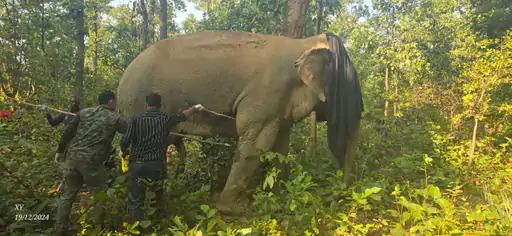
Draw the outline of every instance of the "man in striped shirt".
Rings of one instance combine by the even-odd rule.
[[[157,207],[161,207],[163,203],[163,185],[162,181],[165,177],[166,172],[165,165],[167,148],[170,144],[170,132],[171,128],[195,113],[196,111],[205,109],[200,105],[196,105],[181,112],[168,114],[160,111],[161,103],[161,98],[159,94],[152,93],[146,97],[146,111],[140,113],[132,117],[128,124],[127,130],[123,137],[120,147],[122,157],[128,154],[128,149],[131,144],[131,149],[127,176],[128,180],[128,188],[131,210],[134,221],[142,221],[146,186],[144,182],[138,179],[146,179],[153,182],[149,188],[156,194],[156,201]],[[160,214],[160,209],[155,213]]]

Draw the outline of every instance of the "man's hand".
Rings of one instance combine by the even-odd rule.
[[[60,162],[64,161],[64,154],[60,153],[56,153],[54,161],[59,164],[60,164]]]
[[[195,105],[183,111],[183,112],[187,117],[193,115],[195,112],[199,111],[201,111],[205,110],[205,107],[200,104],[196,104],[198,105]]]
[[[45,105],[41,105],[40,108],[41,111],[47,112],[48,111],[48,107]]]
[[[199,111],[204,111],[205,109],[205,107],[200,104],[197,104],[193,106],[193,108]]]

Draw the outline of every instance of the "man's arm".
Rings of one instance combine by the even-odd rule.
[[[170,132],[170,127],[172,127],[186,120],[187,117],[191,116],[196,112],[200,110],[200,109],[193,106],[181,112],[172,113],[168,114],[168,123],[167,127],[169,127],[169,131],[166,132]],[[174,139],[173,135],[169,133],[167,137],[164,140],[164,144],[166,147],[173,143]]]
[[[127,131],[127,126],[128,126],[126,121],[124,119],[120,118],[119,118],[116,124],[116,131],[123,134]]]
[[[54,127],[58,125],[63,122],[65,117],[64,114],[59,114],[57,117],[53,118],[50,113],[46,113],[46,118],[51,126]]]
[[[134,117],[128,122],[127,127],[126,132],[125,132],[120,145],[120,149],[123,154],[128,154],[129,149],[128,149],[131,144],[132,141],[135,134],[135,119]]]
[[[65,149],[65,148],[69,142],[76,134],[77,129],[80,121],[80,117],[78,113],[77,113],[73,119],[71,121],[65,128],[58,147],[57,153],[63,153]]]
[[[176,125],[186,120],[187,115],[183,112],[177,112],[175,113],[170,113],[168,116],[168,127],[171,127]]]
[[[191,116],[201,109],[199,109],[194,106],[180,112],[172,113],[168,114],[168,122],[171,127],[180,123],[186,120],[186,118]]]

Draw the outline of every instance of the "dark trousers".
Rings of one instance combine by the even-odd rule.
[[[128,188],[131,213],[134,221],[142,221],[144,218],[144,204],[145,198],[146,184],[144,180],[148,180],[150,184],[149,189],[156,194],[156,205],[152,205],[158,209],[154,214],[160,215],[162,214],[163,200],[163,180],[166,174],[165,167],[163,161],[154,161],[140,162],[136,161],[129,164],[127,176],[128,180]]]
[[[88,186],[92,195],[94,196],[102,190],[106,188],[106,172],[103,164],[93,165],[72,160],[67,160],[64,165],[63,173],[64,177],[57,213],[56,228],[56,235],[65,235],[68,230],[70,214],[71,214],[72,206],[80,189],[84,183]],[[94,211],[101,211],[102,207],[102,203],[97,206],[95,206]]]

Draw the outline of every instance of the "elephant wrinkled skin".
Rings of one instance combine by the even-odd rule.
[[[210,137],[216,135],[224,135],[238,137],[238,145],[228,179],[216,207],[223,211],[238,212],[245,209],[248,199],[245,193],[250,179],[260,165],[258,150],[287,153],[291,125],[303,119],[319,104],[327,100],[324,91],[335,54],[331,51],[325,34],[303,39],[293,39],[285,37],[239,32],[206,31],[161,41],[142,52],[127,68],[120,82],[118,99],[119,107],[126,118],[144,109],[145,96],[154,91],[162,96],[162,110],[170,112],[182,110],[194,104],[201,104],[210,110],[235,117],[237,121],[205,112],[199,112],[174,128],[173,132]],[[347,176],[355,157],[355,140],[349,139],[345,159],[341,161]],[[355,137],[357,132],[346,132]]]

